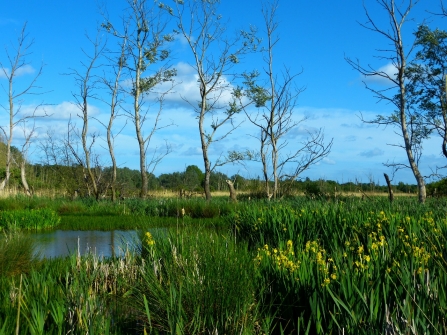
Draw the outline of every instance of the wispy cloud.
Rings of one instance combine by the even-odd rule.
[[[47,118],[40,119],[40,122],[59,120],[67,120],[71,118],[74,120],[80,112],[80,108],[72,102],[64,101],[59,104],[55,105],[44,105],[40,106],[34,105],[25,105],[21,107],[20,116],[27,116],[33,114],[40,117],[47,116]],[[100,109],[93,105],[88,105],[89,111],[89,116],[96,116],[100,115]]]
[[[318,132],[318,129],[314,127],[305,125],[301,125],[294,128],[288,132],[286,138],[292,139],[299,138],[305,138],[309,136],[311,134]]]
[[[16,20],[8,18],[0,18],[0,25],[19,24],[17,23],[20,23]]]
[[[197,147],[190,147],[182,153],[182,155],[189,156],[193,156],[202,155],[202,151],[201,148]]]
[[[368,157],[372,157],[384,155],[384,151],[378,148],[374,148],[374,149],[366,151],[361,152],[359,155],[361,156]]]

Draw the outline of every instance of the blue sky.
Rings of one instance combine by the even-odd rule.
[[[378,127],[362,123],[359,118],[360,113],[368,120],[379,114],[388,115],[393,111],[392,106],[379,102],[364,87],[361,76],[348,65],[344,57],[358,58],[363,64],[386,69],[390,65],[375,57],[378,49],[386,47],[386,40],[360,26],[366,19],[361,0],[338,0],[290,1],[280,0],[277,12],[279,43],[274,52],[276,71],[280,72],[285,66],[292,73],[304,72],[296,78],[296,86],[306,88],[299,98],[295,114],[296,121],[307,118],[287,139],[291,148],[298,146],[306,130],[324,128],[325,138],[334,140],[331,155],[300,176],[313,179],[324,178],[341,182],[373,180],[383,184],[383,173],[392,171],[381,164],[388,161],[405,162],[406,157],[403,149],[386,144],[401,143],[393,128]],[[82,48],[88,53],[92,51],[85,34],[95,37],[98,26],[104,21],[99,8],[106,8],[112,21],[118,26],[126,5],[124,0],[105,1],[100,4],[92,0],[67,1],[45,0],[18,0],[3,7],[0,16],[0,60],[6,67],[7,61],[4,46],[11,52],[22,27],[27,21],[27,32],[34,43],[27,58],[30,65],[17,80],[17,86],[27,82],[43,62],[45,66],[38,83],[44,95],[27,96],[23,102],[23,110],[31,110],[35,105],[44,102],[52,116],[38,121],[38,133],[29,159],[37,163],[41,161],[38,143],[49,127],[61,136],[66,130],[69,117],[76,119],[77,112],[72,94],[76,89],[73,77],[64,74],[81,69],[80,62],[85,60]],[[156,169],[155,174],[181,171],[193,164],[203,169],[197,121],[192,111],[178,96],[170,96],[162,116],[162,122],[176,124],[157,133],[152,142],[152,149],[168,141],[174,149]],[[260,2],[256,0],[238,1],[222,0],[221,15],[228,21],[227,28],[229,32],[246,29],[251,25],[258,27],[261,38],[264,31]],[[187,50],[179,38],[171,46],[174,58],[170,61],[178,71],[179,82],[175,92],[194,98],[194,75],[189,65]],[[257,149],[257,143],[251,136],[256,130],[246,119],[239,129],[223,141],[215,143],[210,149],[213,162],[222,153],[232,149]],[[445,29],[447,20],[428,13],[441,11],[438,1],[422,0],[414,9],[404,31],[406,40],[411,43],[413,30],[426,19],[430,26]],[[133,127],[129,121],[115,141],[118,165],[138,169],[138,149]],[[433,137],[425,143],[421,166],[423,174],[429,175],[436,166],[445,166],[445,159],[441,157],[440,138]],[[255,178],[261,173],[260,164],[249,163],[244,165],[227,165],[218,170],[229,175],[237,173]],[[263,70],[262,55],[252,55],[238,64],[237,71]],[[387,22],[385,14],[373,0],[366,0],[365,4],[380,26],[386,27]],[[97,119],[107,121],[107,109],[99,101],[91,101],[91,109]],[[105,141],[100,139],[96,143],[95,151],[101,154],[102,165],[110,165],[105,149]],[[415,183],[410,170],[397,172],[393,182],[401,181]],[[105,129],[93,119],[90,130],[105,136]],[[19,147],[23,137],[17,128],[14,144]],[[0,111],[0,125],[7,125],[7,113]],[[3,106],[7,102],[5,92],[0,89],[0,102]],[[125,124],[125,117],[116,120],[116,130]],[[385,83],[373,78],[374,84],[384,88]],[[0,84],[6,87],[6,79],[0,74]]]

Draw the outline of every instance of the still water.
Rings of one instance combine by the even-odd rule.
[[[68,256],[77,253],[78,249],[81,255],[90,252],[98,256],[109,257],[119,257],[123,256],[127,249],[133,250],[141,245],[138,236],[137,231],[133,230],[125,231],[114,230],[110,231],[70,231],[56,230],[48,232],[36,232],[31,234],[34,240],[36,247],[35,252],[42,258],[51,258]]]

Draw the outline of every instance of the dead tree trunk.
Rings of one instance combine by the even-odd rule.
[[[390,203],[392,203],[394,199],[394,195],[392,190],[391,183],[389,177],[385,172],[384,175],[388,188],[389,193],[389,197]]]
[[[234,187],[233,182],[229,180],[226,180],[226,182],[228,186],[230,194],[230,200],[233,202],[237,202],[237,198],[236,191]]]

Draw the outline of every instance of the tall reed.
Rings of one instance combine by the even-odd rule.
[[[173,229],[167,238],[161,238],[147,234],[144,238],[142,251],[144,264],[143,280],[138,284],[132,294],[135,311],[147,331],[164,334],[253,334],[260,329],[263,322],[259,317],[258,302],[255,294],[256,278],[252,257],[244,244],[235,245],[231,236],[223,236],[206,229],[184,228],[179,232]]]

